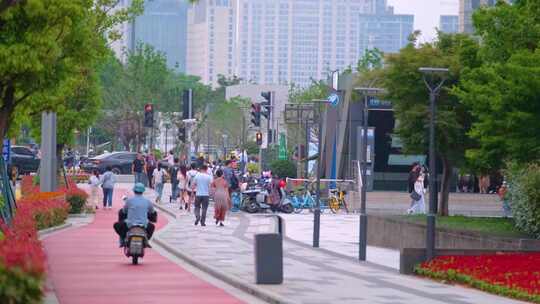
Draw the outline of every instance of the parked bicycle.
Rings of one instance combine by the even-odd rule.
[[[306,209],[313,213],[316,206],[316,200],[315,195],[311,194],[311,192],[307,184],[306,187],[298,190],[291,193],[289,198],[291,201],[294,208],[294,213],[302,213],[302,211]],[[326,207],[323,201],[321,199],[321,203],[320,210],[322,214],[326,208]]]
[[[328,205],[330,209],[333,213],[337,213],[340,209],[344,209],[346,213],[349,213],[347,204],[345,199],[346,191],[338,189],[329,189]]]

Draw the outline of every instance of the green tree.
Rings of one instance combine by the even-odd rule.
[[[397,54],[388,56],[384,73],[383,83],[388,93],[387,98],[392,101],[395,115],[398,122],[396,132],[403,142],[405,152],[422,154],[426,152],[429,143],[428,130],[430,117],[429,113],[429,94],[419,70],[420,66],[448,67],[450,72],[443,88],[437,99],[436,134],[436,153],[442,164],[441,192],[438,211],[440,215],[448,215],[448,204],[450,179],[453,167],[460,164],[464,157],[464,149],[470,144],[466,134],[470,124],[470,117],[465,106],[459,102],[458,98],[450,93],[451,88],[457,84],[464,62],[472,61],[477,51],[477,44],[465,35],[448,35],[440,33],[438,41],[422,45],[417,48],[411,43]]]
[[[538,131],[538,123],[540,119],[540,51],[540,2],[523,0],[511,5],[500,2],[495,8],[483,9],[474,14],[475,28],[482,41],[478,56],[483,64],[465,69],[460,84],[454,93],[469,107],[475,120],[469,135],[478,142],[474,148],[466,151],[469,162],[486,171],[496,170],[504,166],[505,160],[512,160],[522,164],[540,159],[540,135]]]
[[[133,1],[130,7],[112,12],[118,1],[108,0],[84,1],[60,0],[41,0],[27,1],[1,0],[0,5],[0,59],[0,101],[0,137],[4,138],[9,130],[13,133],[18,132],[19,122],[24,121],[26,116],[33,116],[44,110],[57,111],[68,106],[67,101],[81,95],[82,90],[92,90],[96,86],[81,84],[85,81],[93,81],[93,71],[100,59],[107,51],[107,41],[119,36],[115,30],[115,26],[131,18],[141,10],[142,0]]]

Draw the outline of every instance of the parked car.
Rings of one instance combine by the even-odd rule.
[[[8,166],[8,172],[10,172],[12,177],[16,177],[20,175],[23,175],[37,172],[40,164],[40,160],[36,154],[32,149],[22,146],[12,146],[10,150],[10,163]]]
[[[132,164],[135,159],[137,154],[134,152],[113,152],[104,154],[84,160],[81,164],[81,169],[86,172],[91,173],[97,169],[101,173],[105,172],[106,167],[110,166],[115,174],[132,174]]]

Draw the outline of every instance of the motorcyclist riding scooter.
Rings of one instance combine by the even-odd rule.
[[[156,228],[152,222],[157,222],[157,214],[153,207],[152,203],[142,195],[146,189],[142,183],[136,183],[133,189],[135,196],[127,199],[124,206],[119,212],[119,221],[114,224],[114,228],[120,238],[120,247],[124,247],[124,252],[128,257],[132,257],[133,264],[137,264],[139,257],[144,257],[144,248],[150,247],[148,242]]]

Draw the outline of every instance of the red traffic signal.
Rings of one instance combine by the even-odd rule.
[[[261,132],[257,132],[256,135],[256,141],[257,145],[262,145],[263,140],[262,142],[263,137],[262,139],[262,134]]]

